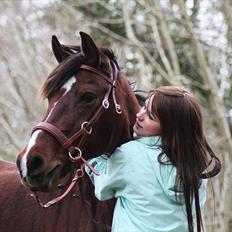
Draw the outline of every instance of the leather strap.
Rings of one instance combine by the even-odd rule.
[[[90,66],[86,65],[82,65],[81,64],[80,69],[82,69],[95,73],[100,76],[105,80],[111,84],[112,86],[113,84],[113,79],[111,79],[107,76],[101,72],[94,68]]]

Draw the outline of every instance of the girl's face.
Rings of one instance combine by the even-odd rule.
[[[160,123],[158,118],[153,116],[149,116],[147,111],[150,111],[151,113],[151,106],[153,99],[154,95],[152,95],[150,101],[146,100],[145,105],[145,106],[140,109],[136,116],[136,122],[133,128],[135,133],[139,136],[143,136],[147,137],[151,136],[158,135],[161,133]],[[148,102],[150,103],[148,106]]]

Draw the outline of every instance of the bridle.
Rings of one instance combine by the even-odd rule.
[[[96,111],[88,121],[84,121],[81,125],[80,129],[76,132],[68,139],[63,132],[58,128],[52,124],[47,122],[40,122],[32,129],[32,133],[37,130],[41,130],[45,131],[53,136],[61,145],[64,149],[68,151],[70,161],[75,164],[79,163],[80,167],[78,169],[76,166],[74,176],[69,186],[65,192],[60,196],[44,204],[40,201],[36,193],[31,195],[34,196],[41,207],[46,208],[56,203],[61,200],[69,193],[76,183],[78,179],[84,175],[84,165],[86,165],[91,171],[97,175],[99,175],[93,167],[82,157],[82,153],[81,148],[85,142],[87,138],[92,132],[92,127],[96,121],[100,118],[104,110],[106,110],[110,107],[109,99],[111,95],[114,103],[115,109],[117,114],[122,114],[121,107],[117,102],[115,92],[116,84],[119,72],[116,64],[112,61],[110,61],[111,74],[112,75],[108,76],[94,68],[90,66],[82,64],[79,69],[94,73],[101,77],[110,84],[108,89],[105,94],[103,100],[101,104]],[[75,147],[74,143],[81,137],[79,142]]]

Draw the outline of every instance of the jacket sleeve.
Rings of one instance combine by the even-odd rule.
[[[112,154],[110,158],[104,155],[98,157],[93,159],[89,160],[89,162],[97,171],[100,175],[98,176],[93,173],[86,165],[85,167],[85,171],[86,171],[95,187],[95,196],[100,200],[107,200],[117,196],[125,186],[126,182],[126,178],[125,167],[127,165],[126,154],[124,154],[120,148],[117,148],[115,152]]]

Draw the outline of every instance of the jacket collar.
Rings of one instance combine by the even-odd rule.
[[[149,146],[153,147],[154,146],[161,145],[161,138],[158,136],[142,137],[138,137],[140,136],[135,135],[135,140],[137,140],[137,141]]]

